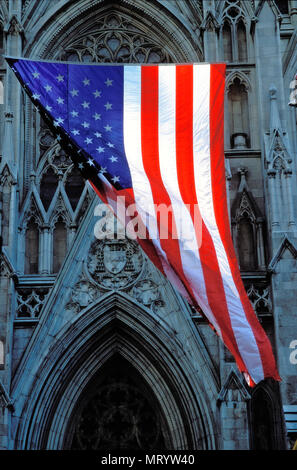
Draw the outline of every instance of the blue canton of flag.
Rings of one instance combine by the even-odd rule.
[[[123,135],[123,68],[119,67],[86,65],[82,67],[75,64],[69,64],[20,60],[15,62],[12,67],[17,74],[21,77],[35,104],[53,119],[52,123],[58,133],[60,128],[64,130],[74,143],[88,154],[88,158],[82,160],[77,163],[80,170],[85,171],[97,169],[99,173],[103,174],[118,188],[131,188],[131,177],[124,150]]]

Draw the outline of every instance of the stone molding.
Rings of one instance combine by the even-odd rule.
[[[6,407],[11,412],[15,411],[14,410],[14,406],[13,403],[6,390],[4,386],[0,380],[0,409],[2,409],[2,413]]]
[[[234,370],[232,368],[218,396],[218,404],[221,404],[223,402],[244,402],[248,401],[251,397],[243,383]]]
[[[282,240],[276,252],[270,262],[268,266],[268,271],[272,273],[276,273],[276,269],[277,265],[281,259],[283,254],[286,250],[289,250],[293,258],[297,259],[297,250],[294,244],[287,235],[284,235]]]

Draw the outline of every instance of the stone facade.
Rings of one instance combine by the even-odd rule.
[[[271,340],[282,379],[280,384],[266,379],[252,390],[246,385],[229,353],[206,323],[201,312],[193,311],[131,240],[97,240],[94,235],[98,199],[73,167],[69,156],[64,153],[0,56],[0,101],[1,151],[0,170],[0,232],[1,236],[0,283],[0,449],[98,449],[122,447],[128,449],[290,449],[297,438],[297,186],[296,182],[297,122],[296,106],[287,106],[294,93],[294,78],[297,72],[297,1],[177,0],[0,0],[0,54],[38,59],[130,63],[227,62],[225,137],[226,176],[231,229],[245,287],[259,319]],[[119,422],[126,424],[121,436],[115,431]],[[84,425],[92,419],[92,427]]]

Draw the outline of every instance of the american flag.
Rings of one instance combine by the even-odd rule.
[[[223,129],[225,64],[135,65],[75,64],[58,62],[46,62],[6,58],[18,79],[83,174],[91,183],[102,200],[117,210],[116,200],[119,195],[125,197],[125,207],[134,203],[147,236],[138,238],[139,242],[154,263],[182,295],[196,308],[200,308],[212,327],[233,355],[239,368],[251,386],[268,377],[279,380],[271,345],[253,310],[243,285],[231,238],[226,198]],[[159,236],[162,228],[158,210],[161,205],[173,208],[167,237]]]

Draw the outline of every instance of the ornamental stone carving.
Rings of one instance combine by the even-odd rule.
[[[154,311],[159,310],[157,309],[165,305],[161,297],[158,287],[156,283],[149,279],[145,279],[137,282],[133,288],[132,295],[137,301],[147,307],[152,309]]]
[[[95,27],[81,32],[79,38],[74,41],[63,49],[60,53],[58,58],[61,60],[67,60],[83,62],[138,63],[165,63],[172,62],[170,55],[160,44],[153,40],[149,32],[143,31],[136,26],[129,18],[117,13],[112,13],[95,21]]]
[[[94,301],[98,295],[98,290],[86,280],[82,280],[76,284],[72,292],[72,301],[77,304],[82,308],[86,307],[86,306]]]
[[[87,272],[96,283],[103,289],[114,290],[123,289],[129,286],[138,279],[141,273],[143,265],[143,256],[138,244],[130,240],[124,240],[114,239],[102,241],[97,240],[92,244],[86,264]]]
[[[66,305],[66,310],[69,310],[76,314],[92,303],[97,299],[98,299],[101,293],[99,289],[82,275],[80,279],[71,290],[71,297],[70,301]]]
[[[16,299],[17,299],[16,318],[17,319],[27,318],[34,319],[38,318],[42,308],[49,294],[49,288],[27,289],[23,289],[18,289]]]

